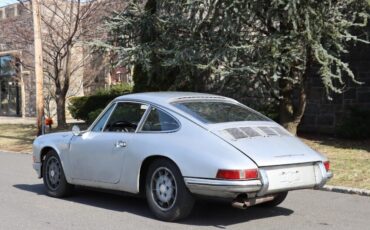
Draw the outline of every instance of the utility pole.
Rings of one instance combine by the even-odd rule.
[[[43,129],[44,125],[43,124],[44,109],[43,86],[43,62],[42,51],[41,28],[41,13],[39,0],[32,0],[33,21],[34,27],[34,36],[35,58],[35,65],[36,87],[36,98],[37,120],[37,136],[42,135],[43,133]]]

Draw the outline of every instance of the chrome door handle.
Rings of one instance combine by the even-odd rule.
[[[122,148],[127,146],[126,142],[121,140],[119,142],[118,140],[115,144],[115,147],[118,148]]]

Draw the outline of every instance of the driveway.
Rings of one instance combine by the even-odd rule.
[[[56,199],[45,196],[42,180],[37,179],[36,175],[31,166],[31,155],[0,152],[0,229],[35,229],[39,230],[48,229],[84,229],[88,230],[97,229],[109,230],[114,229],[155,229],[241,229],[245,230],[256,229],[297,229],[301,230],[308,229],[369,229],[370,223],[370,198],[356,195],[350,195],[328,192],[308,190],[290,192],[287,200],[278,207],[270,209],[266,209],[255,207],[245,210],[235,209],[226,204],[219,204],[200,202],[196,205],[191,216],[185,220],[178,223],[168,223],[154,220],[147,207],[145,200],[128,196],[122,196],[82,189],[78,189],[73,196],[66,199]]]

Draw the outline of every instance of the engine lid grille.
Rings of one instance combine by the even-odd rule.
[[[247,137],[254,137],[261,136],[261,134],[254,129],[250,127],[241,127],[240,129],[245,133],[249,136]]]
[[[262,127],[248,127],[228,128],[221,131],[228,133],[226,134],[228,134],[234,139],[236,140],[244,138],[251,138],[261,136],[269,137],[270,136],[286,136],[290,135],[288,132],[283,129],[279,127],[271,127],[263,126],[265,127],[260,126]]]
[[[239,139],[248,137],[249,136],[245,134],[247,133],[245,133],[238,128],[229,128],[224,130],[231,135],[234,139]]]

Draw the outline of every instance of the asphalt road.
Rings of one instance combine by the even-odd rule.
[[[31,166],[31,155],[7,153],[0,153],[0,230],[17,229],[35,229],[39,230],[48,229],[84,229],[88,230],[99,229],[107,230],[114,229],[133,229],[137,230],[144,229],[228,229],[297,229],[301,230],[308,229],[370,229],[370,197],[365,197],[328,192],[308,190],[291,192],[285,202],[278,207],[270,209],[266,209],[255,207],[245,210],[234,209],[228,205],[202,202],[196,205],[190,217],[178,223],[166,223],[154,219],[148,209],[145,200],[126,196],[122,196],[82,189],[78,189],[72,197],[65,199],[56,199],[46,196],[41,180],[37,179],[36,175]]]

